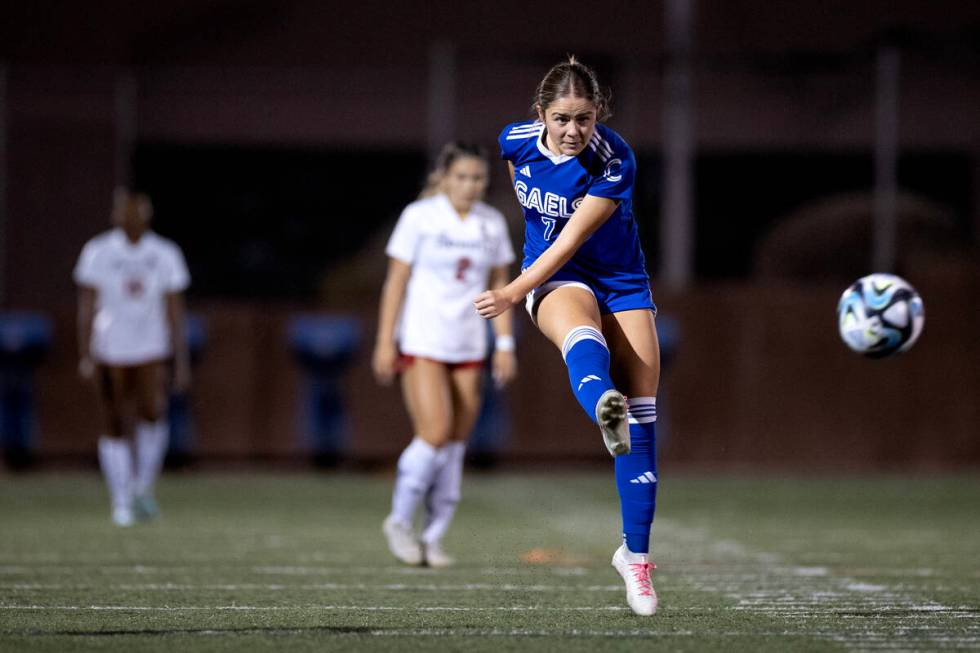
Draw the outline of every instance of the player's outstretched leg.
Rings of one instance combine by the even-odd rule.
[[[137,424],[136,433],[136,463],[134,509],[136,519],[147,520],[156,518],[160,513],[154,495],[154,487],[163,464],[169,441],[169,423],[163,419],[152,422],[142,421]]]
[[[383,531],[387,539],[389,548],[395,557],[408,564],[417,565],[423,563],[423,553],[420,543],[413,530],[412,526],[416,510],[421,500],[431,485],[436,472],[443,463],[447,454],[416,436],[401,455],[398,462],[398,472],[392,499],[392,511],[383,523]]]
[[[635,613],[641,615],[653,615],[657,607],[657,597],[652,584],[651,572],[656,567],[649,561],[649,538],[655,511],[657,484],[656,445],[655,431],[656,421],[656,397],[635,397],[628,400],[629,427],[633,449],[629,454],[617,457],[615,461],[615,473],[620,499],[624,538],[623,544],[614,554],[612,564],[623,578],[626,585],[628,603]]]
[[[424,550],[425,562],[432,567],[446,567],[454,564],[455,560],[443,550],[441,542],[453,518],[461,496],[461,488],[466,446],[464,442],[450,442],[442,449],[447,453],[445,462],[438,470],[434,478],[433,485],[426,498],[427,520],[421,538]]]
[[[626,401],[622,394],[615,390],[610,377],[610,354],[605,339],[599,330],[591,326],[585,325],[573,328],[565,337],[562,348],[562,354],[568,369],[569,378],[574,395],[588,415],[599,425],[605,444],[611,455],[616,456],[628,453],[630,449],[630,435],[626,418]]]
[[[129,441],[123,438],[115,438],[107,436],[101,436],[98,443],[98,455],[101,469],[109,490],[112,509],[112,519],[117,526],[124,527],[131,526],[134,522],[132,507],[133,487],[133,469],[132,451]]]

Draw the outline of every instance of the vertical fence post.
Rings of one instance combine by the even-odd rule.
[[[455,102],[456,62],[455,48],[452,43],[445,41],[438,41],[431,44],[429,50],[429,73],[427,119],[427,141],[430,163],[434,161],[443,145],[456,136],[456,106]]]
[[[661,277],[667,286],[674,289],[682,289],[689,285],[693,276],[694,235],[692,164],[694,145],[691,94],[694,0],[668,0],[665,4],[666,20],[667,60],[664,84],[665,92],[663,148],[664,156],[664,192],[662,206],[661,241]]]
[[[899,78],[900,56],[897,47],[885,45],[879,47],[876,58],[874,168],[874,191],[873,200],[874,210],[872,244],[872,269],[876,272],[894,272],[897,253],[897,173],[898,151]]]

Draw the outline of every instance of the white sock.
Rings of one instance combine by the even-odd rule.
[[[624,542],[623,547],[624,554],[623,556],[627,563],[632,564],[636,564],[647,563],[649,560],[649,555],[646,553],[633,553]]]
[[[447,530],[454,516],[461,494],[461,487],[466,446],[465,442],[451,442],[442,449],[447,452],[446,461],[438,470],[433,481],[433,486],[428,496],[427,504],[428,514],[427,522],[421,538],[424,543],[432,543],[441,541]]]
[[[101,436],[98,443],[98,452],[101,469],[107,484],[113,509],[129,509],[132,503],[133,483],[133,464],[132,451],[129,441],[125,439]]]
[[[141,422],[137,425],[136,434],[136,461],[137,465],[135,483],[135,492],[137,496],[152,495],[154,485],[162,467],[169,442],[169,425],[165,419],[154,422]]]
[[[392,497],[392,516],[401,523],[411,526],[418,505],[430,486],[441,459],[441,450],[437,449],[416,436],[402,453],[398,462],[398,473]]]

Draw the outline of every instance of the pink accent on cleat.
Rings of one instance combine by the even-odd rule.
[[[651,576],[650,572],[657,567],[654,563],[645,563],[629,564],[630,571],[633,575],[637,588],[639,596],[649,597],[653,595],[653,589]]]
[[[646,554],[634,554],[629,552],[624,543],[615,553],[612,559],[612,565],[624,580],[625,584],[628,604],[635,614],[643,616],[650,616],[656,613],[658,603],[658,599],[652,583],[651,573],[657,566],[649,561]],[[631,562],[637,559],[641,560],[638,562]]]

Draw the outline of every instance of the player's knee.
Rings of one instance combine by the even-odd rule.
[[[578,344],[584,343],[588,346],[581,349],[579,354],[587,352],[592,354],[596,351],[605,350],[605,355],[608,356],[608,345],[601,331],[592,325],[584,324],[571,328],[564,336],[561,347],[563,357],[568,364],[569,356]]]
[[[431,446],[438,449],[444,447],[451,440],[452,432],[452,425],[448,423],[432,424],[418,430],[418,436]]]
[[[436,449],[442,449],[450,440],[448,432],[430,432],[420,434],[420,436],[429,445]]]

